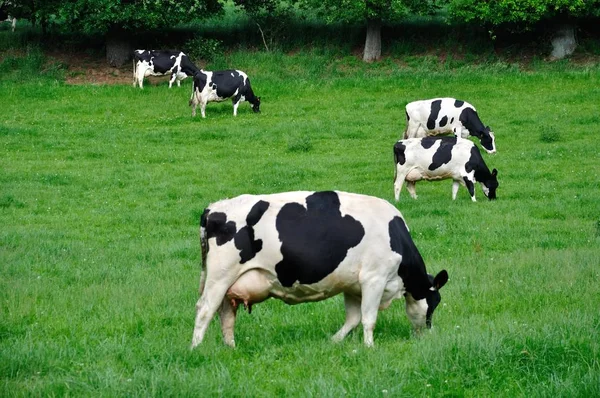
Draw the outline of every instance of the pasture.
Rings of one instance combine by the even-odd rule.
[[[254,114],[244,102],[233,119],[231,102],[207,105],[207,119],[190,117],[191,78],[168,90],[166,78],[141,90],[125,85],[67,85],[51,77],[8,74],[0,77],[0,396],[332,396],[600,396],[600,199],[600,153],[598,144],[600,68],[563,62],[523,66],[498,62],[477,65],[422,57],[365,64],[356,59],[317,52],[290,54],[234,52],[216,59],[207,68],[239,67],[249,74],[256,94],[262,97],[261,114]],[[416,202],[404,188],[398,203],[430,273],[446,268],[451,276],[433,320],[434,328],[420,337],[413,336],[401,300],[379,314],[373,350],[363,347],[360,327],[339,345],[328,340],[344,321],[343,298],[291,307],[274,300],[254,306],[252,314],[238,312],[235,350],[223,346],[217,319],[212,322],[202,346],[190,351],[200,272],[199,216],[210,202],[244,193],[270,193],[293,190],[340,190],[367,194],[393,201],[393,145],[405,128],[404,105],[412,100],[450,95],[471,102],[496,135],[498,154],[482,154],[490,169],[497,168],[500,185],[497,201],[487,201],[478,185],[474,204],[462,186],[455,202],[451,201],[451,181],[418,183]]]

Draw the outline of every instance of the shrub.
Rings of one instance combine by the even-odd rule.
[[[188,40],[184,45],[184,52],[189,56],[191,60],[196,60],[201,59],[207,61],[211,61],[221,52],[222,42],[217,39],[208,38],[200,36],[197,36],[192,39]]]

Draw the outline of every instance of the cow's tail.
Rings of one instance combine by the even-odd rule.
[[[208,215],[210,210],[206,208],[203,213],[200,220],[200,232],[201,254],[201,258],[202,262],[201,267],[201,275],[199,289],[200,295],[203,292],[206,280],[207,271],[207,256],[209,248],[206,228]]]

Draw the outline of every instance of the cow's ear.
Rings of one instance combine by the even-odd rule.
[[[492,176],[496,177],[497,175],[497,169],[494,168],[492,172]]]
[[[437,290],[441,289],[447,282],[448,280],[448,274],[446,270],[441,270],[435,277],[433,283],[434,288]]]

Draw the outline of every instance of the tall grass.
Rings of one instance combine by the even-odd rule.
[[[49,75],[35,81],[13,78],[20,70],[0,74],[0,269],[0,395],[149,396],[552,396],[587,397],[600,395],[598,259],[600,255],[598,181],[600,166],[596,134],[600,68],[566,63],[523,66],[506,62],[448,64],[417,57],[406,64],[390,59],[369,66],[352,57],[333,56],[322,49],[293,54],[238,51],[218,56],[208,68],[238,67],[247,71],[257,94],[262,97],[261,114],[253,114],[245,103],[234,119],[230,102],[207,105],[207,119],[193,118],[187,103],[191,81],[179,88],[148,84],[143,91],[127,86],[69,86]],[[363,348],[360,328],[337,346],[328,340],[344,320],[341,298],[293,307],[271,300],[254,307],[251,315],[240,311],[236,328],[237,350],[223,347],[217,322],[212,322],[203,345],[189,352],[200,269],[198,222],[202,210],[212,201],[245,193],[332,189],[364,193],[392,200],[392,147],[404,128],[404,104],[415,99],[450,95],[470,101],[496,133],[498,154],[484,156],[489,166],[499,169],[498,201],[487,202],[478,187],[478,202],[472,204],[464,188],[452,202],[450,182],[419,183],[416,202],[403,190],[399,206],[431,273],[446,268],[451,276],[429,334],[413,336],[401,301],[379,315],[373,349]]]

